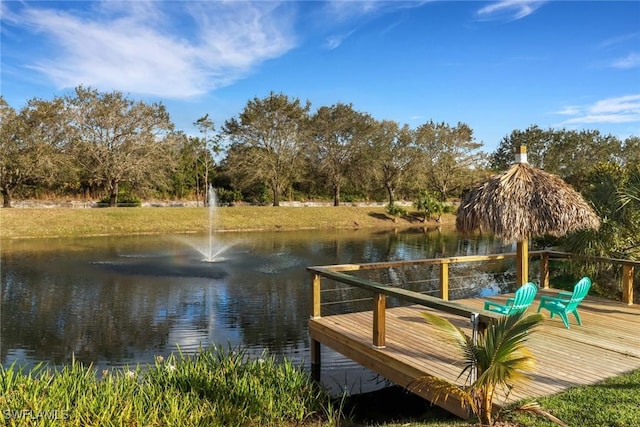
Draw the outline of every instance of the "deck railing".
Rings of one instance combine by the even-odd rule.
[[[334,266],[307,267],[313,274],[313,287],[312,317],[321,317],[321,281],[322,277],[338,282],[371,291],[373,295],[373,345],[382,348],[385,344],[385,321],[386,297],[395,297],[403,301],[437,309],[441,311],[470,319],[474,311],[459,303],[445,299],[422,294],[418,292],[381,284],[365,279],[346,274],[342,271],[354,270],[353,266],[341,265]],[[485,325],[499,317],[495,313],[484,312],[479,314],[478,319],[481,325]],[[372,264],[361,264],[367,268]]]
[[[492,312],[482,311],[476,314],[470,308],[449,299],[449,264],[494,261],[515,258],[516,253],[465,256],[431,259],[357,264],[348,264],[308,267],[312,275],[312,318],[321,317],[321,280],[324,278],[370,291],[373,295],[373,307],[372,344],[376,347],[384,347],[386,338],[386,297],[393,297],[406,302],[413,303],[470,319],[475,328],[481,329],[500,316]],[[421,293],[379,283],[344,273],[351,271],[405,267],[418,265],[439,265],[439,297],[425,295]],[[621,301],[633,305],[633,295],[635,267],[640,267],[640,262],[616,259],[583,256],[562,252],[545,250],[529,252],[529,257],[540,257],[540,270],[539,287],[546,289],[550,288],[549,271],[549,259],[575,259],[618,264],[622,266]],[[320,364],[319,343],[313,342],[312,347],[312,363]]]
[[[585,256],[563,252],[546,250],[542,251],[529,252],[532,255],[538,255],[541,257],[540,268],[540,286],[545,289],[550,287],[549,280],[549,260],[553,258],[564,259],[572,259],[592,262],[613,264],[620,265],[622,269],[621,280],[620,286],[621,290],[620,300],[629,305],[633,305],[634,301],[634,285],[635,267],[640,268],[640,261],[635,261],[602,257]]]

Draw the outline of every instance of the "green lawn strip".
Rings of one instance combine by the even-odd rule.
[[[209,230],[209,213],[207,208],[183,207],[139,207],[131,208],[0,208],[0,238],[59,237],[71,237],[95,235],[203,233]],[[214,217],[214,227],[216,231],[262,230],[266,231],[287,230],[320,229],[384,228],[433,226],[453,223],[454,215],[447,215],[439,224],[432,220],[424,224],[418,220],[417,214],[411,213],[395,222],[386,212],[384,207],[327,206],[309,207],[234,206],[217,208]]]
[[[636,370],[620,376],[609,378],[595,385],[575,387],[559,394],[537,399],[542,409],[552,414],[570,426],[595,427],[625,427],[640,426],[640,370]],[[539,417],[515,411],[509,414],[509,418],[526,426],[547,427],[556,426],[556,424]]]

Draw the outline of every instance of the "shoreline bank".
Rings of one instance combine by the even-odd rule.
[[[0,239],[125,235],[132,234],[179,234],[204,233],[209,231],[209,209],[204,207],[174,207],[92,208],[82,209],[59,207],[44,207],[22,208],[0,208]],[[220,207],[215,209],[213,231],[218,232],[251,231],[275,231],[349,229],[384,229],[429,228],[455,225],[455,215],[445,214],[440,219],[423,221],[420,213],[407,209],[408,213],[400,217],[393,217],[386,212],[385,206],[251,206]]]

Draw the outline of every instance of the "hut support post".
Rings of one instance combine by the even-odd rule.
[[[373,300],[373,346],[377,348],[385,348],[386,323],[386,296],[383,294],[375,293]]]
[[[524,240],[517,243],[516,266],[516,276],[517,286],[519,287],[528,282],[528,240]]]
[[[634,270],[634,266],[626,264],[622,266],[622,301],[629,305],[633,305],[633,288]]]
[[[545,289],[549,289],[549,257],[548,253],[544,253],[541,255],[540,268],[540,287]]]
[[[446,301],[450,300],[449,299],[449,264],[445,262],[440,265],[440,298]]]

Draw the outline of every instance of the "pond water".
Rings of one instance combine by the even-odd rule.
[[[179,349],[186,354],[210,344],[239,347],[256,357],[266,350],[308,367],[310,355],[307,322],[311,309],[311,277],[306,266],[418,259],[447,256],[510,252],[513,248],[487,238],[462,239],[452,230],[373,231],[364,230],[230,233],[215,234],[216,245],[224,248],[213,262],[206,262],[196,247],[207,244],[208,236],[139,236],[3,241],[1,247],[0,359],[4,367],[14,362],[29,367],[41,361],[54,365],[68,364],[74,358],[100,369],[151,364],[158,355],[165,357]],[[451,272],[453,298],[504,291],[513,279],[513,266],[507,261],[498,265],[463,264],[458,272]],[[350,392],[372,391],[379,382],[375,376],[327,348],[323,348],[323,380],[329,388],[349,388]],[[437,270],[426,268],[405,270],[389,269],[376,272],[372,279],[409,287],[424,292],[436,292],[430,276],[437,277]],[[340,293],[340,301],[328,294],[323,313],[371,308],[366,299],[355,290]]]

